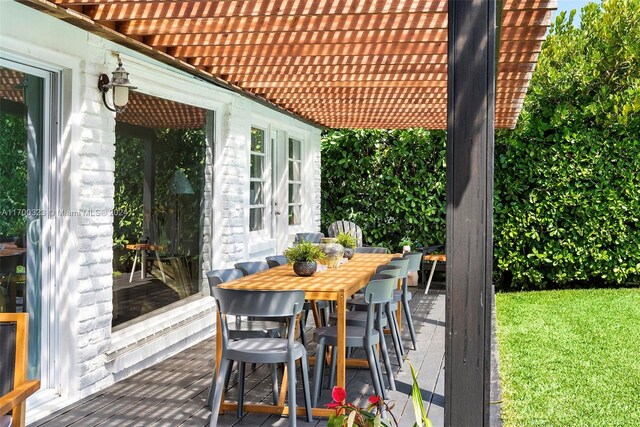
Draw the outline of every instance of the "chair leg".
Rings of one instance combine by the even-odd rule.
[[[414,350],[417,350],[416,337],[415,329],[412,321],[412,317],[410,309],[409,302],[406,298],[402,298],[403,309],[406,318],[412,341]]]
[[[218,418],[224,387],[224,380],[226,376],[226,372],[229,368],[229,359],[222,358],[220,362],[219,373],[217,378],[213,401],[212,406],[210,422],[210,427],[217,427]]]
[[[297,423],[296,404],[296,365],[295,360],[292,355],[290,355],[287,363],[289,386],[288,393],[288,399],[290,427],[296,427]]]
[[[237,402],[238,400],[237,411],[237,417],[240,418],[243,416],[243,412],[244,390],[245,368],[245,362],[238,362],[238,395]]]
[[[383,397],[384,400],[388,399],[388,396],[384,384],[382,372],[376,346],[372,346],[373,352],[374,361],[374,365],[376,368],[379,380],[381,392],[379,396]]]
[[[278,395],[279,391],[278,382],[278,368],[277,364],[271,364],[272,387],[273,399],[273,404],[277,406],[278,404]]]
[[[307,347],[306,328],[306,323],[308,311],[303,311],[300,315],[299,323],[300,329],[300,338],[302,343],[305,348]]]
[[[389,327],[391,333],[395,351],[397,360],[400,367],[403,368],[403,350],[400,343],[400,338],[395,318],[389,304],[385,304],[385,314],[387,318]]]
[[[230,361],[229,369],[227,371],[225,379],[225,390],[228,390],[229,386],[230,378],[231,380],[231,375],[233,368],[233,361]]]
[[[389,387],[392,391],[396,391],[394,376],[389,358],[388,348],[387,347],[383,328],[381,327],[379,331],[380,335],[380,343],[382,356],[385,369],[388,379]],[[384,382],[381,383],[384,384]]]
[[[308,373],[308,362],[307,355],[308,354],[304,353],[301,359],[302,375],[303,384],[303,388],[305,403],[305,407],[307,418],[307,422],[313,422],[311,401],[310,392],[310,387]]]
[[[325,358],[325,346],[323,341],[319,341],[317,345],[316,350],[316,357],[315,361],[314,374],[312,396],[312,407],[316,407],[318,399],[320,395],[320,391],[321,389]]]
[[[374,391],[377,396],[383,396],[382,389],[380,383],[380,378],[374,354],[375,354],[375,346],[365,345],[364,347],[367,357],[370,371],[374,388]]]

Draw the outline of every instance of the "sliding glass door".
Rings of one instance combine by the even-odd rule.
[[[56,122],[53,118],[57,113],[57,74],[0,58],[0,189],[0,290],[0,312],[29,312],[29,362],[28,377],[41,379],[43,388],[51,388],[54,368],[52,355],[55,342],[51,340],[53,312],[53,279],[50,256],[53,241],[51,232],[54,228],[52,199],[55,192],[52,178],[56,172],[55,153],[51,152],[56,132]]]

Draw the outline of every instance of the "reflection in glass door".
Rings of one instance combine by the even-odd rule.
[[[49,386],[49,374],[53,367],[48,364],[49,317],[44,317],[43,313],[49,313],[51,286],[43,285],[50,283],[47,262],[51,240],[42,231],[50,228],[49,175],[43,173],[43,165],[52,158],[47,141],[51,142],[50,117],[54,109],[53,74],[2,60],[0,64],[0,190],[0,273],[0,312],[29,312],[29,378],[41,378],[43,388]]]

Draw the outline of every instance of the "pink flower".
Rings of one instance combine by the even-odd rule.
[[[379,396],[373,395],[371,396],[370,396],[368,400],[370,404],[372,404],[373,405],[378,403],[382,399]]]
[[[347,395],[347,394],[345,389],[340,387],[334,386],[333,390],[332,391],[332,397],[334,402],[340,403],[346,399]]]
[[[340,408],[342,405],[341,403],[337,402],[333,402],[325,405],[327,408],[332,409]]]

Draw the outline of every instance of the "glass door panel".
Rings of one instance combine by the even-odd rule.
[[[43,162],[46,156],[44,143],[46,126],[45,103],[47,79],[7,67],[0,67],[0,189],[0,286],[0,312],[29,312],[29,362],[28,377],[41,379],[43,329],[48,325],[43,325],[43,315],[42,262],[43,258],[42,227],[48,217],[43,195]]]

